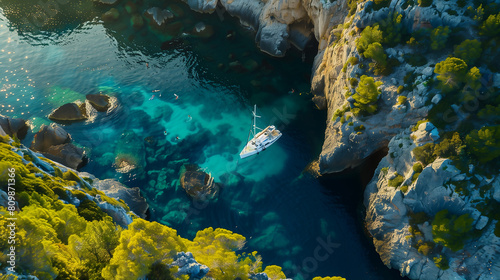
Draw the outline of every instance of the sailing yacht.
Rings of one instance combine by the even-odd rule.
[[[253,138],[249,141],[248,141],[246,145],[240,153],[240,157],[243,158],[257,154],[267,148],[279,139],[283,135],[280,131],[276,129],[274,125],[271,125],[262,130],[261,129],[256,126],[256,118],[261,118],[256,113],[256,105],[254,105],[253,118],[253,131],[251,128],[251,133],[253,134]],[[261,131],[257,133],[257,129],[261,130]]]

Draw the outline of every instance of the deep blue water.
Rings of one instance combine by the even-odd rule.
[[[111,23],[100,21],[100,15],[109,8],[97,7],[86,1],[77,1],[51,8],[50,18],[41,29],[28,20],[37,6],[21,7],[14,1],[3,1],[0,6],[3,10],[0,16],[0,114],[28,119],[35,133],[42,124],[49,124],[48,113],[64,103],[84,100],[86,94],[102,92],[118,98],[117,109],[109,114],[96,114],[88,121],[64,126],[76,143],[86,149],[90,162],[81,170],[92,173],[100,179],[114,178],[130,186],[139,186],[151,207],[150,219],[175,227],[183,237],[192,238],[197,231],[206,227],[222,227],[244,235],[247,239],[246,251],[259,251],[265,265],[281,265],[289,278],[310,279],[315,276],[341,276],[351,279],[399,279],[398,272],[384,267],[363,231],[361,202],[363,178],[370,178],[369,165],[338,175],[316,179],[304,170],[319,154],[324,136],[326,113],[315,110],[308,93],[313,54],[291,50],[286,58],[272,58],[260,52],[255,45],[252,32],[240,26],[237,21],[227,15],[202,15],[189,11],[184,4],[172,1],[144,1],[128,10],[142,11],[145,7],[158,6],[184,12],[174,19],[176,34],[154,31],[146,25],[138,30],[130,27],[130,16],[123,5],[118,7],[121,19]],[[196,164],[211,174],[223,187],[217,199],[209,203],[194,203],[179,186],[179,169],[184,164]],[[274,145],[257,156],[240,160],[238,154],[246,142],[251,122],[251,106],[257,104],[261,117],[260,127],[275,123],[284,136]],[[129,153],[140,154],[145,172],[126,175],[116,172],[115,157]],[[213,27],[214,33],[210,38],[201,38],[190,33],[199,22]],[[133,140],[123,149],[123,134],[132,135]],[[230,69],[229,63],[237,60],[243,65]],[[33,133],[23,142],[28,146]],[[156,144],[145,144],[147,137]]]

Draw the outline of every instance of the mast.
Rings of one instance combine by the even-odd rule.
[[[254,118],[253,123],[253,131],[255,137],[256,134],[256,116],[257,118],[256,113],[256,104],[254,104],[254,110],[253,114]]]

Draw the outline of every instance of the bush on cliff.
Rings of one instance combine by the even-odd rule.
[[[369,45],[373,44],[374,43],[381,43],[383,39],[382,31],[380,30],[378,25],[374,25],[373,27],[371,26],[366,27],[361,33],[360,39],[359,37],[356,42],[356,46],[358,51],[361,55],[368,49]]]
[[[465,141],[467,144],[468,150],[472,155],[478,159],[480,163],[486,163],[491,161],[500,157],[500,125],[495,126],[490,126],[484,127],[479,130],[474,130],[469,133],[466,137]]]
[[[476,61],[480,58],[482,52],[481,43],[477,40],[476,39],[472,40],[467,39],[460,44],[455,46],[454,49],[454,53],[455,57],[459,58],[465,61],[466,64],[470,66],[470,65],[474,65]]]
[[[444,92],[449,92],[453,90],[458,89],[462,85],[465,80],[468,68],[467,64],[461,59],[453,57],[449,57],[444,61],[442,61],[436,64],[434,72],[438,74],[437,79],[439,80],[440,84],[439,83],[440,89]]]
[[[355,103],[353,104],[357,107],[351,110],[355,114],[359,115],[365,113],[371,114],[377,111],[377,107],[376,103],[381,92],[378,88],[383,83],[379,81],[375,82],[374,78],[369,76],[363,75],[360,79],[356,92],[353,96]]]
[[[434,218],[432,225],[432,231],[434,242],[441,244],[449,248],[453,251],[461,250],[464,246],[466,240],[470,238],[472,227],[473,219],[469,217],[469,214],[465,214],[458,216],[449,214],[448,210],[445,209],[438,212]]]

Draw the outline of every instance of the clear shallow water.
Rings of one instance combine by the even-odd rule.
[[[197,230],[210,226],[226,228],[245,236],[248,241],[246,251],[258,250],[266,265],[275,264],[282,266],[287,275],[296,279],[310,279],[315,276],[337,275],[353,279],[398,279],[398,273],[385,268],[364,235],[360,223],[362,212],[360,208],[361,194],[360,169],[339,176],[316,179],[303,171],[319,154],[324,135],[325,112],[316,111],[307,94],[312,55],[307,54],[303,63],[300,53],[292,51],[286,58],[278,59],[264,55],[255,48],[251,32],[240,27],[237,22],[226,15],[222,21],[216,15],[201,15],[190,12],[180,3],[185,15],[175,20],[182,23],[184,33],[190,33],[196,23],[202,21],[216,31],[209,40],[190,35],[167,36],[144,27],[139,30],[132,29],[124,7],[118,7],[124,18],[114,23],[103,23],[98,18],[106,10],[77,2],[83,13],[73,13],[73,7],[61,7],[49,29],[37,33],[22,25],[21,17],[8,1],[0,18],[0,114],[29,119],[35,132],[43,124],[50,123],[46,114],[62,104],[85,99],[85,94],[103,92],[118,98],[118,108],[109,114],[95,114],[91,121],[64,126],[76,143],[86,148],[91,162],[82,169],[102,179],[114,178],[132,186],[140,187],[152,209],[150,218],[178,229],[181,235],[192,238]],[[209,203],[192,202],[178,185],[179,169],[184,163],[197,164],[224,186],[217,200]],[[250,111],[253,104],[258,104],[260,127],[274,123],[284,134],[276,144],[257,156],[240,160],[238,154],[246,142],[251,121]],[[128,153],[140,155],[143,171],[128,175],[115,172],[115,157]],[[241,68],[230,70],[228,64],[237,60],[249,69],[240,74]],[[165,7],[175,2],[155,2],[156,6]],[[169,45],[163,42],[173,38],[182,38]],[[227,34],[233,32],[234,40],[226,39]],[[154,6],[152,1],[137,7]],[[296,94],[287,93],[293,87]]]

